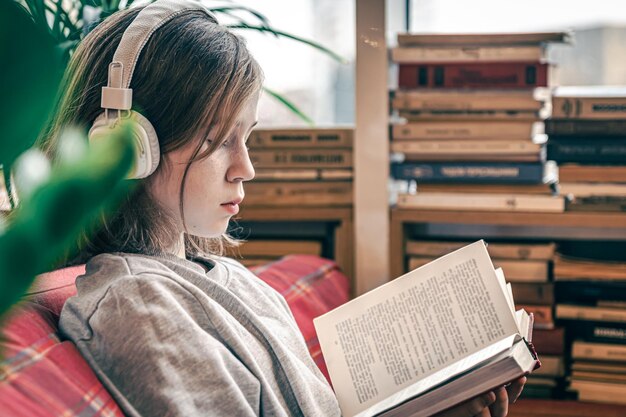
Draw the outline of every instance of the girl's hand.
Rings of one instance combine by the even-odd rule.
[[[500,388],[477,397],[436,415],[435,417],[505,417],[508,413],[508,404],[515,402],[521,393],[524,385],[526,381],[526,377],[521,377],[505,387]]]

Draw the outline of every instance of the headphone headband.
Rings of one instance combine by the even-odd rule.
[[[212,12],[197,0],[158,0],[142,9],[123,34],[120,42],[114,54],[113,61],[109,67],[108,86],[103,88],[101,106],[106,109],[130,110],[132,99],[132,89],[129,88],[133,73],[141,52],[153,33],[166,23],[175,17],[191,11],[201,11],[216,20]]]

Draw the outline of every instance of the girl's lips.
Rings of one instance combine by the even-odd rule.
[[[242,201],[243,199],[242,198],[238,198],[238,199],[225,203],[221,204],[221,208],[222,207],[232,215],[236,215],[239,211],[239,205]]]

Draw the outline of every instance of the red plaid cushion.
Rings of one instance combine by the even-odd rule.
[[[276,262],[259,267],[251,268],[253,272],[283,296],[287,302],[304,337],[311,355],[319,368],[330,382],[328,371],[324,361],[313,323],[313,319],[349,301],[349,283],[347,277],[339,270],[337,265],[332,261],[315,256],[303,255],[289,255]]]
[[[0,343],[3,358],[0,362],[0,415],[16,417],[23,416],[34,417],[45,416],[90,417],[94,416],[113,417],[124,415],[106,390],[73,344],[69,341],[61,342],[57,336],[56,320],[52,312],[32,302],[26,302],[14,308],[3,328],[3,336]]]

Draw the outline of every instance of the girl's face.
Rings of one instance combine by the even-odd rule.
[[[184,195],[184,210],[187,233],[201,237],[218,237],[226,231],[230,218],[238,213],[240,204],[244,197],[243,182],[253,179],[255,173],[249,157],[246,144],[248,136],[257,122],[257,108],[259,95],[255,94],[247,103],[238,117],[231,136],[207,158],[192,163],[188,170]],[[160,170],[151,185],[151,192],[162,205],[176,215],[180,231],[184,232],[179,205],[179,193],[186,164],[193,152],[195,143],[191,143],[161,157],[169,159],[171,170]],[[208,148],[209,143],[205,142],[200,150],[201,153]]]

